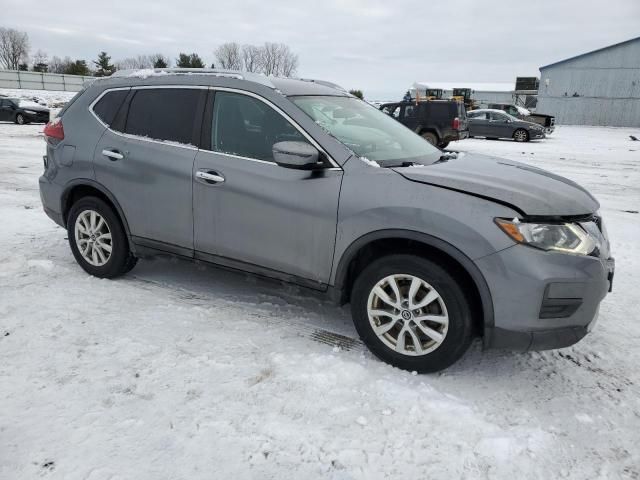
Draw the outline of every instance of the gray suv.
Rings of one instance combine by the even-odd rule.
[[[387,115],[329,82],[273,78],[239,72],[161,70],[126,73],[96,81],[76,96],[46,128],[47,151],[40,189],[44,211],[66,230],[73,255],[84,270],[98,277],[116,277],[130,271],[140,257],[167,253],[290,282],[325,293],[340,304],[349,302],[358,334],[376,356],[403,369],[430,372],[446,368],[462,356],[474,336],[482,336],[485,347],[505,347],[525,350],[566,347],[580,340],[594,325],[599,304],[612,284],[613,265],[598,203],[587,191],[567,179],[524,164],[486,156],[445,154]]]

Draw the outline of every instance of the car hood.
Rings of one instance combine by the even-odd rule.
[[[21,110],[27,110],[39,112],[49,112],[49,108],[38,105],[28,105],[26,106],[20,105]]]
[[[527,216],[579,216],[595,213],[599,207],[598,201],[585,189],[572,181],[544,170],[514,161],[481,155],[463,153],[454,158],[427,166],[413,167],[394,167],[393,170],[409,180],[445,188],[492,200],[512,207]]]

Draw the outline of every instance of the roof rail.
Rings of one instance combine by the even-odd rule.
[[[200,68],[151,68],[149,69],[138,69],[118,70],[110,77],[131,77],[146,78],[151,76],[174,75],[207,75],[240,79],[264,85],[275,90],[275,85],[265,75],[256,73],[231,70]]]
[[[298,78],[298,80],[302,81],[315,83],[342,91],[345,92],[349,93],[348,92],[345,88],[339,85],[332,82],[322,80],[305,78]]]

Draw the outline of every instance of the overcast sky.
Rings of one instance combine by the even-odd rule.
[[[199,53],[209,65],[214,60],[213,51],[217,45],[229,41],[242,43],[285,42],[300,58],[299,76],[330,80],[349,88],[361,88],[368,99],[398,99],[413,81],[514,82],[516,76],[537,76],[539,66],[640,35],[640,0],[534,0],[530,1],[496,0],[326,0],[318,1],[288,0],[184,1],[168,0],[57,0],[0,0],[0,25],[23,30],[29,34],[32,52],[41,49],[52,55],[94,60],[100,50],[106,50],[116,60],[136,54],[162,52],[174,60],[179,51]]]

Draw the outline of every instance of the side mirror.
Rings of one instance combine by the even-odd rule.
[[[304,169],[309,168],[317,164],[319,156],[319,151],[313,146],[307,143],[298,141],[283,141],[273,145],[272,149],[274,161],[280,166],[288,168]]]

